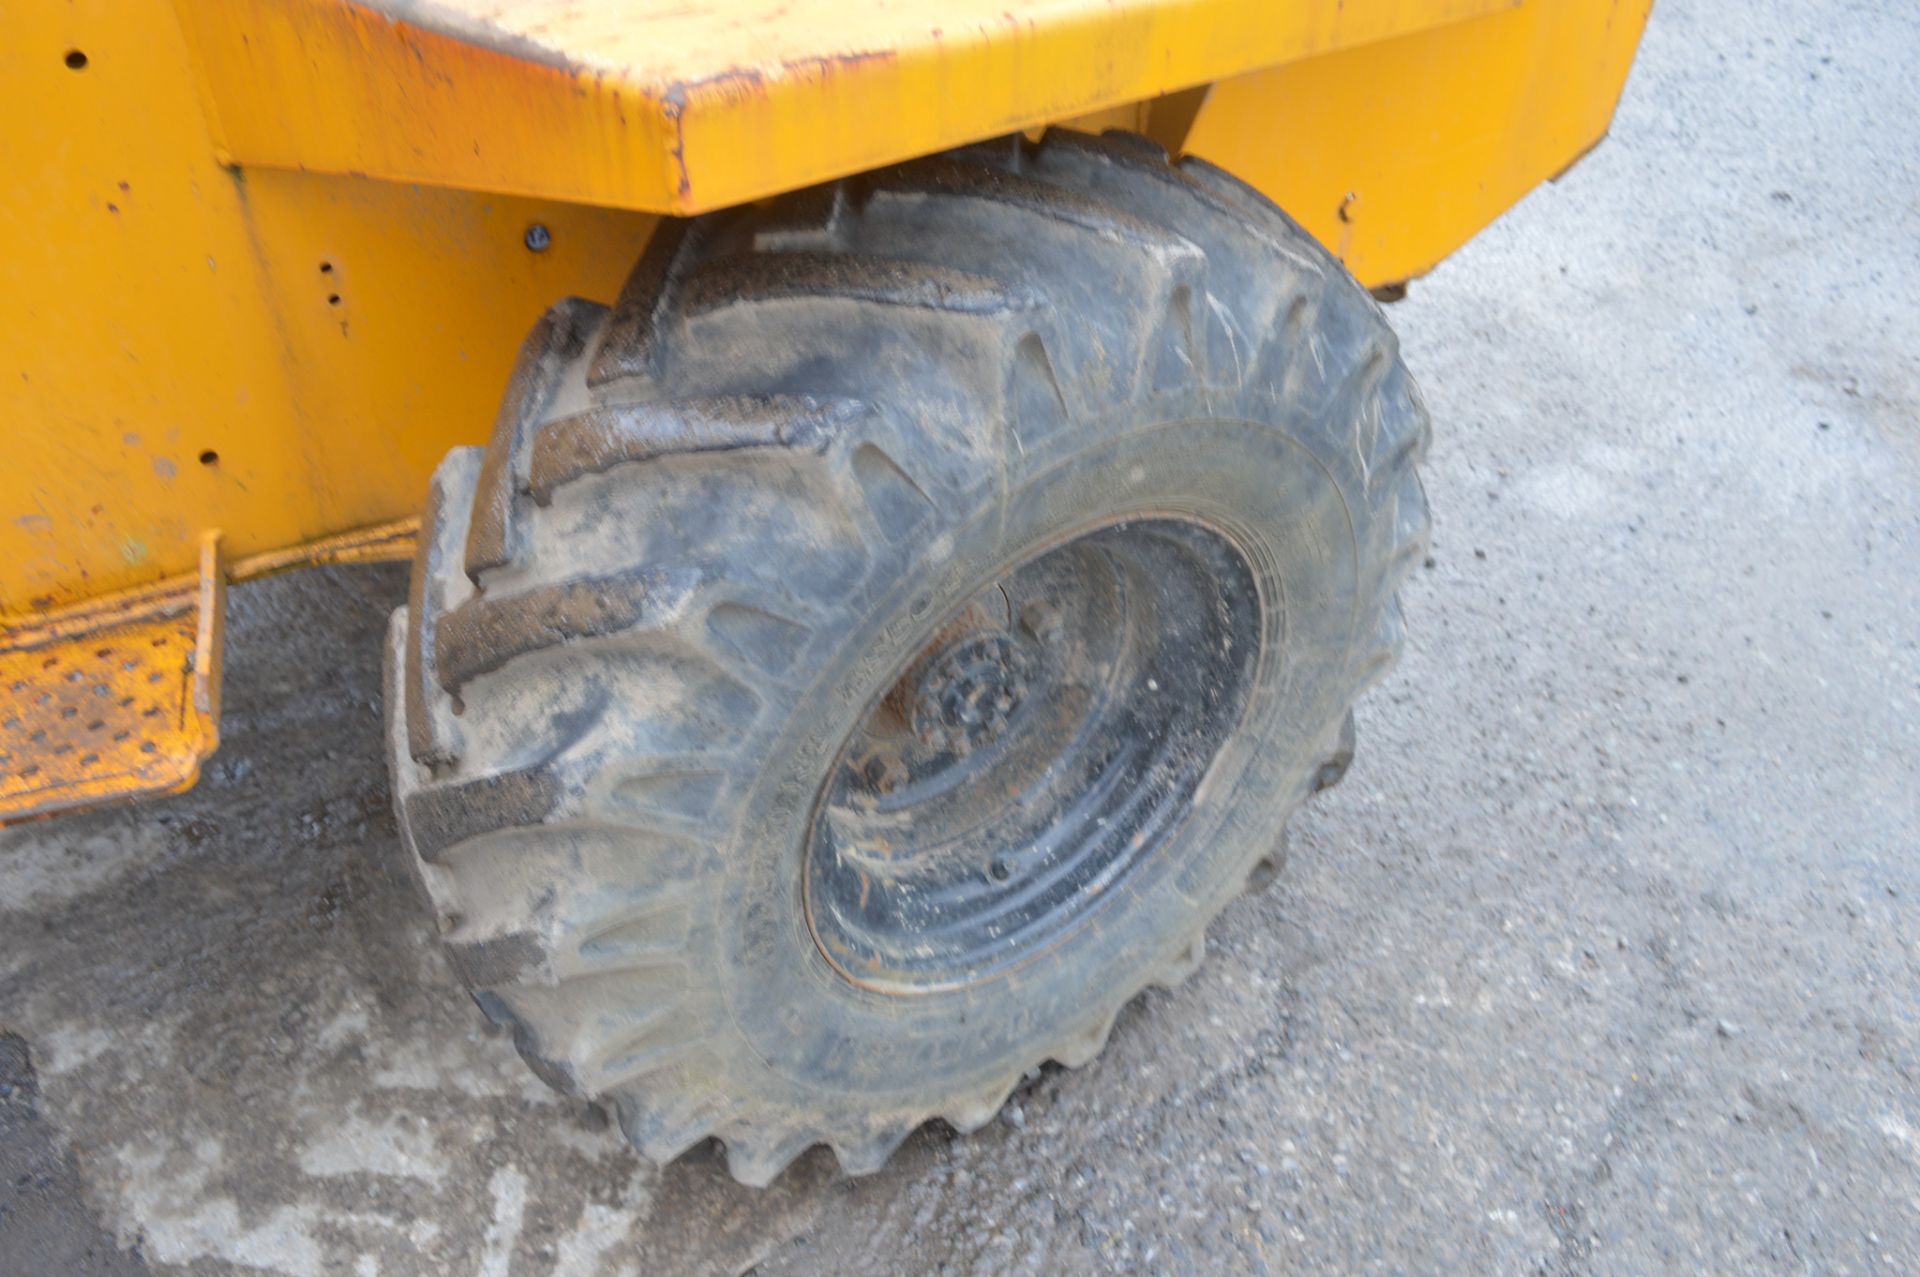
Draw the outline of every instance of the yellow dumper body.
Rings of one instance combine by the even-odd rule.
[[[221,608],[225,583],[304,564],[407,556],[429,473],[450,447],[484,440],[521,336],[549,304],[568,293],[610,302],[660,217],[698,214],[1020,129],[1128,127],[1233,172],[1289,211],[1369,286],[1392,287],[1426,271],[1536,184],[1566,169],[1605,133],[1651,0],[525,0],[177,0],[177,4],[28,0],[0,11],[0,144],[10,175],[0,199],[0,426],[9,447],[0,480],[0,821],[189,786],[217,740]]]

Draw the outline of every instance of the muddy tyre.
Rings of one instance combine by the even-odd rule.
[[[1230,176],[1128,137],[1055,134],[1038,146],[1011,139],[694,221],[664,223],[612,310],[573,300],[553,309],[529,338],[489,447],[455,451],[436,473],[409,605],[394,618],[388,669],[394,790],[407,849],[455,967],[543,1079],[608,1104],[638,1147],[662,1161],[715,1135],[736,1178],[762,1185],[809,1145],[829,1144],[847,1171],[870,1172],[923,1120],[977,1128],[1033,1065],[1088,1061],[1129,998],[1190,971],[1214,913],[1268,867],[1290,809],[1338,776],[1351,749],[1350,703],[1391,661],[1402,631],[1395,589],[1423,551],[1428,516],[1415,470],[1429,427],[1378,307],[1295,223]]]

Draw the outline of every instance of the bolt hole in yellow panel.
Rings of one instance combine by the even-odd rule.
[[[360,6],[336,0],[230,0],[219,4],[33,0],[0,8],[0,82],[34,109],[0,113],[10,183],[0,197],[0,347],[16,367],[0,379],[0,413],[12,445],[0,482],[0,618],[32,615],[192,569],[197,532],[217,525],[238,558],[411,514],[446,448],[483,438],[519,338],[547,304],[569,293],[609,301],[656,219],[591,202],[706,207],[1001,131],[1061,120],[1134,124],[1203,154],[1264,189],[1340,250],[1365,282],[1390,283],[1424,269],[1604,130],[1647,0],[973,0],[945,5],[756,0],[690,6],[657,0]],[[540,194],[536,199],[451,188],[491,183]]]
[[[9,180],[0,198],[0,423],[7,449],[0,496],[0,817],[60,806],[51,777],[74,799],[184,787],[214,743],[216,708],[188,713],[180,691],[217,666],[218,607],[203,602],[230,574],[195,569],[205,529],[221,528],[234,579],[311,562],[389,557],[405,544],[430,471],[450,447],[483,439],[523,332],[562,295],[611,301],[662,211],[698,212],[1020,127],[1134,127],[1246,179],[1295,214],[1368,284],[1391,284],[1425,271],[1533,185],[1567,165],[1603,134],[1646,14],[1648,0],[896,0],[601,0],[449,0],[378,8],[332,0],[29,1],[0,7],[0,82],[20,108],[0,112]],[[137,671],[166,703],[118,692],[114,706],[172,724],[158,737],[85,712],[100,685],[69,679],[93,651],[146,653]]]
[[[451,446],[484,439],[519,340],[548,304],[569,293],[610,301],[656,220],[646,214],[289,170],[228,168],[216,161],[187,49],[171,6],[155,2],[29,0],[0,7],[0,78],[12,107],[0,115],[8,178],[0,203],[0,424],[8,450],[0,476],[0,625],[195,569],[199,531],[219,526],[237,558],[415,513],[431,469]],[[533,225],[547,228],[542,252],[526,243]]]
[[[1185,150],[1214,162],[1265,192],[1327,246],[1368,286],[1400,283],[1425,273],[1541,182],[1564,171],[1604,136],[1651,7],[1651,0],[1534,0],[1506,10],[1229,79],[1213,86],[1186,137]]]
[[[168,5],[82,1],[0,7],[0,79],[17,108],[0,113],[0,150],[10,170],[0,209],[0,433],[7,461],[0,469],[0,823],[188,787],[217,743],[217,644],[202,646],[200,630],[220,618],[200,607],[202,529],[224,526],[236,579],[315,561],[394,557],[411,541],[411,523],[330,539],[417,511],[429,472],[449,448],[484,438],[520,337],[548,304],[567,293],[611,300],[656,220],[645,214],[274,169],[242,171],[215,162],[184,43]]]

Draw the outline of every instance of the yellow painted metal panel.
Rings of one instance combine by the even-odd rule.
[[[220,526],[236,559],[291,558],[316,538],[413,514],[431,468],[448,447],[483,438],[522,333],[545,305],[568,292],[609,300],[654,223],[648,214],[270,167],[233,168],[216,157],[187,40],[165,5],[42,0],[0,9],[0,83],[36,109],[0,113],[10,184],[1,194],[0,415],[11,450],[0,480],[0,618],[27,616],[192,570],[199,531]],[[1495,10],[1226,81],[1209,91],[1074,111],[1079,123],[1137,125],[1175,142],[1197,105],[1189,146],[1272,193],[1373,283],[1417,274],[1601,135],[1646,13],[1646,0],[1536,0],[1524,6],[1371,3],[1259,7],[1270,28],[1259,55],[1343,45],[1403,25]],[[306,72],[223,111],[273,136],[293,124],[377,149],[416,146],[430,168],[487,139],[468,178],[506,183],[536,171],[558,189],[599,189],[623,165],[678,164],[667,141],[636,133],[609,152],[601,91],[620,106],[634,76],[598,78],[528,48],[531,9],[511,9],[527,31],[488,34],[506,53],[323,0],[239,0],[185,8],[188,21],[259,34],[269,53],[226,71],[241,85],[298,46],[315,59]],[[1116,4],[1122,26],[1045,27],[1034,4],[1009,10],[1034,20],[996,41],[941,33],[984,79],[952,83],[897,119],[878,80],[826,85],[824,64],[764,71],[742,107],[692,94],[676,125],[762,132],[718,145],[711,159],[738,189],[773,189],[821,165],[864,164],[848,146],[891,156],[909,135],[929,147],[997,100],[1011,103],[987,132],[1032,108],[1049,67],[1070,84],[1173,83],[1202,65],[1234,65],[1213,43],[1259,23],[1229,0]],[[1148,74],[1137,48],[1108,57],[1121,30],[1187,71]],[[924,49],[891,59],[889,75],[929,75],[945,64]],[[448,96],[407,77],[457,72],[477,97]],[[700,70],[699,57],[675,64],[659,45],[632,75]],[[584,40],[599,18],[559,13],[563,41]],[[531,254],[521,240],[534,221],[552,228],[552,248]],[[603,58],[639,57],[634,39],[606,36]],[[743,40],[763,60],[795,48]],[[752,20],[761,0],[736,0],[728,12]],[[824,30],[864,41],[852,18]],[[1087,7],[1063,0],[1048,19]]]
[[[0,669],[0,819],[188,784],[217,737],[218,592],[224,582],[311,562],[387,559],[406,545],[428,473],[450,447],[483,437],[523,332],[546,305],[568,293],[610,301],[657,219],[647,211],[715,208],[1017,128],[1128,126],[1221,164],[1286,206],[1371,285],[1418,275],[1604,134],[1650,0],[952,0],[941,6],[899,0],[603,0],[472,0],[404,5],[408,21],[335,0],[229,0],[228,4],[31,0],[0,8],[0,147],[10,174],[0,199],[0,415],[9,465],[0,471]]]
[[[180,14],[193,43],[225,153],[240,164],[359,174],[682,214],[722,207],[997,134],[1095,112],[1250,71],[1515,7],[1521,0],[942,0],[600,0],[441,0],[371,8],[325,0],[181,0]]]
[[[649,215],[275,170],[237,171],[215,162],[180,29],[166,5],[85,0],[11,5],[0,11],[0,77],[11,107],[0,118],[9,181],[0,201],[0,420],[8,461],[0,471],[0,616],[30,614],[193,569],[200,529],[225,528],[230,552],[242,557],[416,512],[429,470],[452,445],[483,440],[521,335],[548,304],[568,292],[610,300],[654,223]],[[549,251],[532,254],[522,240],[531,222],[551,228]]]
[[[1563,170],[1604,136],[1650,9],[1651,0],[1550,0],[1399,39],[1277,67],[1214,85],[1185,140],[1185,150],[1217,163],[1274,199],[1371,286],[1410,279],[1430,269],[1540,182]]]
[[[306,565],[410,560],[417,542],[419,519],[408,518],[236,560],[226,558],[222,534],[215,529],[201,534],[196,572],[86,601],[51,614],[0,622],[0,825],[189,789],[219,742],[226,586]]]

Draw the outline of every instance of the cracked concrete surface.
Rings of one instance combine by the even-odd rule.
[[[1920,21],[1900,6],[1757,0],[1735,21],[1703,0],[1661,0],[1610,142],[1439,270],[1392,312],[1434,409],[1435,561],[1408,588],[1412,644],[1400,669],[1361,706],[1354,771],[1295,823],[1290,867],[1273,889],[1227,909],[1196,979],[1131,1007],[1099,1061],[1036,1078],[987,1130],[965,1140],[923,1130],[882,1174],[850,1183],[816,1150],[763,1193],[735,1187],[709,1153],[655,1169],[632,1156],[598,1115],[533,1081],[454,984],[400,875],[380,756],[378,636],[405,583],[399,570],[328,571],[235,590],[226,743],[199,790],[172,801],[0,833],[0,1273],[567,1274],[913,1272],[1920,1272],[1920,355],[1920,99],[1911,77]]]

